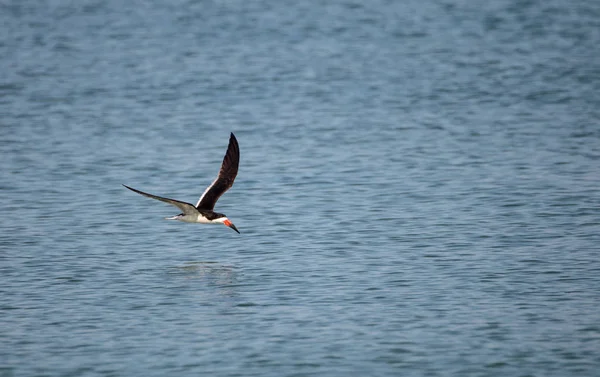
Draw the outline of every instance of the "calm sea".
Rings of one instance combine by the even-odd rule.
[[[504,0],[479,2],[454,0],[361,1],[31,0],[6,0],[0,4],[0,376],[541,376],[599,376],[600,356],[600,3],[596,0]],[[164,221],[178,209],[131,193],[120,184],[194,203],[217,173],[231,131],[237,135],[242,153],[236,185],[216,204],[240,229],[240,235],[225,227]]]

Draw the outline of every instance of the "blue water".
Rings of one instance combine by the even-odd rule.
[[[0,376],[599,376],[600,360],[600,2],[556,0],[442,1],[172,1],[8,1],[0,3]],[[162,220],[178,213],[177,208],[131,193],[120,184],[194,203],[216,175],[232,130],[240,141],[241,165],[235,185],[216,205],[242,231],[240,235],[223,226],[188,224]]]

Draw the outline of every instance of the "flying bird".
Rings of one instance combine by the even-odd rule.
[[[217,178],[205,190],[195,206],[189,203],[177,200],[154,195],[135,189],[126,185],[122,185],[132,191],[150,198],[165,202],[179,208],[183,212],[175,216],[165,218],[168,220],[175,220],[192,223],[217,224],[223,224],[240,233],[233,223],[223,214],[212,211],[217,201],[228,189],[232,187],[238,171],[239,161],[239,145],[233,133],[231,133],[227,150],[225,155]]]

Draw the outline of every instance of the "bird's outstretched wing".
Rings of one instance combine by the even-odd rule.
[[[123,186],[134,192],[153,199],[159,200],[177,207],[185,214],[188,215],[197,214],[198,212],[196,208],[192,204],[176,200],[158,196],[147,193],[133,188],[123,184]]]
[[[217,177],[210,186],[206,188],[196,205],[196,209],[213,210],[216,203],[220,196],[224,194],[233,184],[238,171],[239,161],[239,145],[233,133],[231,133],[228,148],[223,160],[223,162]]]

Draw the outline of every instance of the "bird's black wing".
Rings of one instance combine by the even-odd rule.
[[[216,203],[220,196],[224,194],[233,184],[237,174],[239,165],[239,145],[233,133],[231,133],[228,148],[223,160],[222,166],[216,179],[212,183],[204,192],[196,205],[196,209],[213,210]]]
[[[190,214],[190,215],[198,213],[197,209],[190,203],[180,201],[150,194],[133,188],[126,185],[122,185],[130,190],[142,195],[154,199],[159,200],[177,207],[185,214]]]

